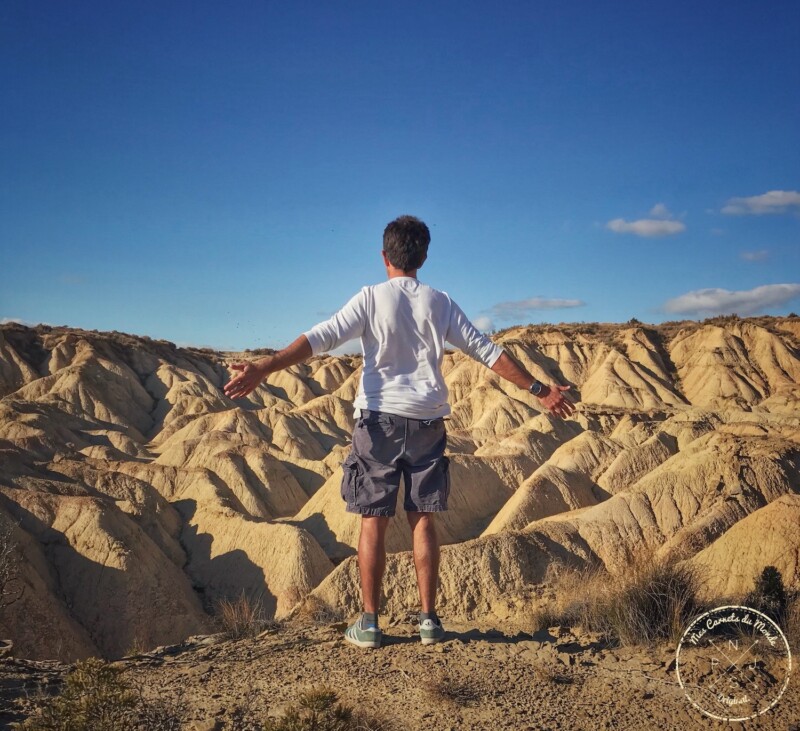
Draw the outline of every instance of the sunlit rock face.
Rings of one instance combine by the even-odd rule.
[[[340,494],[341,464],[348,452],[361,363],[358,356],[319,357],[268,378],[249,398],[233,402],[222,393],[233,363],[257,355],[177,348],[170,343],[122,334],[8,324],[0,328],[0,510],[18,561],[12,602],[0,612],[0,636],[13,639],[18,656],[69,659],[95,654],[117,658],[133,648],[169,644],[212,629],[217,602],[244,594],[279,619],[311,600],[347,612],[360,608],[356,553],[360,518],[345,512]],[[731,318],[650,326],[578,325],[515,327],[493,337],[541,380],[569,384],[579,410],[567,421],[542,413],[538,400],[457,351],[446,354],[443,366],[452,408],[448,426],[451,479],[450,509],[436,517],[441,544],[440,605],[449,617],[506,616],[544,579],[551,563],[601,564],[617,572],[642,553],[694,562],[706,572],[708,593],[744,591],[764,562],[778,566],[788,584],[799,582],[800,531],[796,530],[800,476],[800,326],[795,318]],[[409,528],[401,509],[389,529],[383,610],[398,615],[418,607]]]

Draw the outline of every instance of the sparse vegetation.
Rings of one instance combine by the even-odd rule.
[[[19,576],[20,555],[19,548],[14,537],[14,524],[5,514],[0,514],[0,609],[12,604],[21,598],[24,588]]]
[[[326,603],[314,596],[308,596],[303,601],[292,613],[292,618],[297,619],[304,623],[316,625],[327,625],[344,621],[345,617],[342,611],[331,607]]]
[[[754,588],[745,596],[743,603],[747,606],[751,607],[773,619],[777,624],[783,627],[786,625],[787,613],[787,595],[781,574],[775,566],[766,566],[756,578]]]
[[[263,727],[263,731],[391,731],[392,727],[388,722],[370,714],[359,712],[338,702],[338,696],[334,690],[325,687],[308,691],[300,696],[298,703],[290,707],[280,719],[268,719]]]
[[[632,562],[623,573],[610,574],[603,567],[578,570],[560,566],[551,575],[558,600],[555,605],[546,607],[536,612],[533,621],[533,630],[555,625],[580,626],[586,630],[599,633],[606,641],[627,645],[651,645],[660,640],[677,642],[686,624],[702,609],[698,594],[701,581],[696,569],[684,563],[647,557]]]
[[[481,683],[470,676],[461,677],[446,671],[432,677],[426,675],[421,678],[423,690],[429,694],[433,700],[461,707],[475,706],[486,695],[486,690]]]
[[[62,691],[58,696],[45,700],[27,720],[15,726],[20,731],[179,731],[183,722],[184,708],[179,704],[173,704],[163,699],[149,699],[126,682],[119,670],[95,657],[76,664],[75,669],[66,676]]]
[[[223,631],[229,639],[236,640],[255,636],[268,629],[275,629],[279,626],[276,621],[268,617],[261,600],[248,597],[244,591],[236,600],[222,599],[216,603],[216,617]]]

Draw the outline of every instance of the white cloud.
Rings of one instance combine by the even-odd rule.
[[[489,332],[494,330],[495,326],[494,322],[490,316],[484,315],[476,317],[473,321],[473,323],[477,329],[483,332]]]
[[[750,290],[734,291],[718,288],[711,288],[691,291],[665,302],[664,308],[667,312],[684,314],[707,315],[734,313],[741,315],[750,315],[759,313],[771,307],[782,305],[800,296],[800,284],[796,283],[764,285]]]
[[[754,215],[786,213],[791,209],[800,210],[800,191],[785,191],[775,190],[756,196],[731,198],[721,210],[722,214],[737,215],[743,215],[750,214]]]
[[[675,217],[668,209],[664,203],[658,203],[650,210],[649,215],[658,219],[671,219]]]
[[[621,218],[610,220],[606,225],[607,228],[616,233],[629,233],[643,237],[657,237],[671,235],[680,233],[686,230],[686,225],[679,221],[658,219],[641,219],[629,222]]]
[[[753,262],[758,261],[762,261],[768,258],[769,254],[769,250],[756,250],[752,251],[743,251],[740,256],[744,260]]]
[[[577,299],[547,298],[536,296],[524,300],[499,303],[488,309],[489,317],[499,320],[521,320],[529,316],[532,312],[540,310],[550,310],[580,307],[585,305],[584,301]]]
[[[0,325],[4,325],[13,323],[23,325],[29,327],[34,327],[38,325],[53,326],[51,323],[41,322],[35,322],[23,319],[23,318],[8,317],[0,318]]]

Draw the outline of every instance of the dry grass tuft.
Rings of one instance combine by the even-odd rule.
[[[231,639],[236,640],[256,636],[265,630],[279,628],[279,623],[267,616],[262,603],[260,599],[252,599],[243,592],[237,600],[222,599],[216,603],[216,618],[223,632]]]
[[[297,703],[289,708],[280,719],[268,718],[263,727],[264,731],[394,731],[395,726],[387,720],[371,714],[355,710],[338,702],[337,692],[327,687],[321,687],[302,693]]]
[[[480,702],[488,691],[481,682],[471,677],[460,677],[451,672],[444,671],[432,677],[426,676],[423,680],[424,684],[422,688],[433,700],[460,707],[474,706]]]
[[[570,676],[560,672],[551,666],[539,664],[532,667],[533,674],[538,681],[559,684],[571,684],[573,681]]]
[[[333,608],[315,596],[308,596],[292,613],[291,618],[303,624],[320,625],[328,625],[338,623],[343,621],[347,618],[342,611]]]
[[[534,631],[556,625],[579,626],[586,630],[599,633],[606,641],[627,645],[651,645],[660,640],[676,643],[690,620],[704,609],[697,595],[702,582],[699,572],[689,564],[646,557],[632,562],[623,573],[615,574],[608,573],[604,567],[579,570],[560,565],[554,567],[550,575],[557,597],[554,603],[535,612],[532,621]]]

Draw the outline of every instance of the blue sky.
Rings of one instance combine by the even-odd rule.
[[[402,213],[416,214],[428,223],[433,241],[420,279],[449,292],[475,322],[487,329],[527,322],[662,320],[705,317],[720,312],[783,314],[800,310],[800,4],[713,2],[403,2],[45,2],[9,0],[0,6],[0,81],[4,102],[0,122],[0,318],[128,332],[218,348],[280,347],[343,305],[361,285],[382,281],[381,238],[385,223]]]

